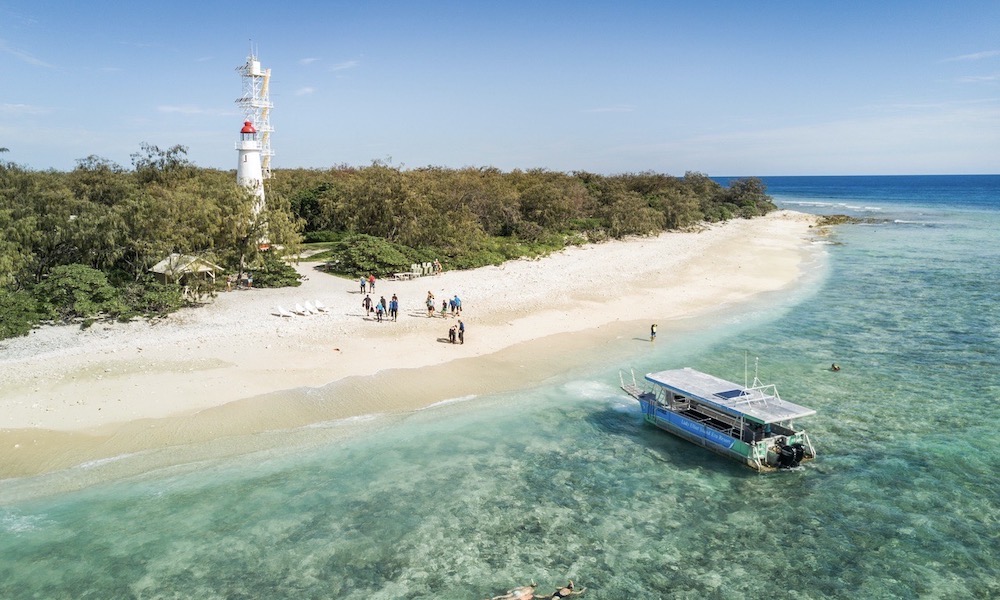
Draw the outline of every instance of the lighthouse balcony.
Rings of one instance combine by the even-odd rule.
[[[241,140],[236,142],[235,147],[238,150],[260,150],[261,148],[260,142],[256,140]]]

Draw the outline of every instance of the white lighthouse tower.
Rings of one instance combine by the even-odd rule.
[[[241,73],[243,93],[236,101],[244,113],[244,123],[240,133],[240,140],[235,144],[239,154],[238,160],[237,179],[239,184],[252,192],[256,198],[253,208],[255,218],[266,208],[263,182],[271,176],[270,159],[273,154],[270,143],[270,134],[273,130],[270,124],[270,111],[272,107],[269,97],[269,81],[271,73],[270,69],[263,69],[252,47],[244,65],[236,69]],[[266,230],[264,223],[265,232],[259,241],[262,248],[268,245]]]
[[[264,179],[270,178],[271,172],[271,158],[274,154],[271,145],[271,135],[273,129],[270,123],[270,113],[273,106],[269,97],[269,82],[272,70],[262,68],[261,64],[252,48],[244,64],[236,69],[242,75],[242,96],[235,101],[242,110],[246,121],[252,122],[259,135],[258,141],[260,146],[262,174]]]
[[[235,144],[239,154],[237,172],[237,183],[253,192],[257,199],[254,204],[253,210],[255,216],[261,212],[265,206],[262,163],[261,157],[262,153],[261,146],[256,129],[251,121],[245,121],[240,133],[240,140]]]

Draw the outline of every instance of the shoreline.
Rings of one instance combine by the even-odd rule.
[[[555,349],[576,359],[613,340],[617,326],[655,319],[663,336],[671,321],[708,314],[790,286],[800,279],[811,241],[818,235],[814,216],[782,210],[762,218],[715,225],[704,230],[570,248],[538,260],[514,260],[503,265],[400,282],[378,281],[374,296],[398,294],[402,305],[398,322],[376,323],[364,315],[356,282],[314,272],[311,262],[298,265],[309,278],[298,288],[223,292],[209,305],[186,309],[157,322],[99,324],[85,331],[69,327],[45,327],[24,338],[0,341],[0,478],[40,474],[92,461],[151,449],[379,413],[400,413],[424,408],[447,399],[524,388],[574,362],[550,359]],[[456,293],[462,297],[468,344],[447,344],[447,330],[457,319],[426,316],[423,302],[429,289],[439,301]],[[330,311],[318,316],[285,318],[271,315],[277,305],[286,307],[320,299]],[[291,402],[288,395],[322,388],[343,390],[320,402]],[[526,358],[538,363],[528,370],[514,365]]]

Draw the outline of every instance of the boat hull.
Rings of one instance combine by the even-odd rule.
[[[680,413],[669,410],[658,404],[647,395],[635,398],[640,402],[646,421],[671,434],[733,460],[756,471],[767,472],[778,470],[776,452],[766,443],[751,444],[727,435],[702,423],[686,417]],[[788,445],[802,441],[797,434],[787,438]],[[813,459],[814,455],[806,454],[801,458],[801,462]]]
[[[742,441],[730,437],[703,424],[640,399],[643,411],[646,416],[646,421],[669,433],[741,463],[758,471],[758,462],[751,453],[751,446]]]

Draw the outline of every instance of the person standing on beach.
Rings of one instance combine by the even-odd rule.
[[[453,344],[456,342],[456,326],[454,325],[449,329],[449,333],[448,335],[450,343]]]
[[[376,279],[374,275],[375,274],[369,274],[368,281],[369,290],[369,294],[374,292],[375,283]]]
[[[457,294],[453,297],[454,308],[455,306],[454,312],[459,316],[461,316],[462,306],[461,300]]]
[[[359,278],[360,286],[360,291],[363,295],[365,293],[366,283],[366,279],[363,275]]]
[[[655,340],[657,332],[657,323],[656,325],[655,323],[651,325],[650,334],[650,340],[651,342],[655,342]]]
[[[386,299],[382,296],[381,295],[379,302],[380,306],[381,306],[384,313],[388,315],[388,307]]]
[[[460,318],[458,321],[458,338],[460,344],[464,344],[464,339],[465,327],[463,322]]]
[[[428,294],[426,302],[427,309],[428,313],[428,317],[432,317],[434,312],[435,304],[435,298],[431,291],[428,291]]]
[[[447,309],[447,301],[443,299],[442,301],[441,312],[442,317],[446,317],[448,316]]]
[[[363,301],[362,304],[366,311],[366,316],[370,315],[373,309],[371,296],[367,295]]]
[[[393,294],[391,299],[389,303],[389,315],[392,321],[397,321],[398,309],[398,299],[396,295],[397,294]]]
[[[376,318],[377,322],[381,323],[383,319],[384,308],[381,303],[376,303],[375,308]]]
[[[438,259],[435,259],[433,263],[433,268],[435,275],[440,275],[442,271],[442,266]]]

